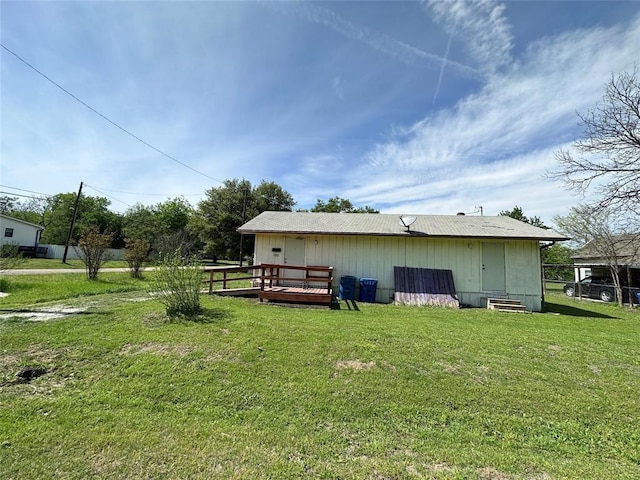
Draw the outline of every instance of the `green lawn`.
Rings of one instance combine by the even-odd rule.
[[[317,478],[535,479],[638,478],[640,470],[640,330],[639,313],[610,305],[553,296],[545,314],[510,314],[477,309],[456,310],[359,304],[359,310],[279,307],[241,299],[202,297],[206,315],[197,321],[166,321],[161,304],[147,297],[145,282],[129,284],[125,276],[105,277],[105,294],[91,284],[92,296],[80,296],[74,286],[66,299],[57,288],[45,289],[46,282],[20,287],[27,277],[16,277],[11,297],[0,299],[0,309],[24,309],[51,294],[56,301],[36,305],[54,312],[59,304],[88,309],[64,318],[38,322],[12,318],[0,320],[0,467],[3,478]],[[50,372],[28,384],[14,383],[14,374],[24,365],[45,366]],[[72,282],[67,275],[49,277],[52,283]],[[122,280],[121,294],[110,290]]]
[[[84,263],[80,260],[68,260],[65,264],[59,259],[37,258],[24,258],[17,267],[17,269],[84,269],[85,267]],[[123,260],[109,260],[104,263],[103,268],[125,268],[129,265]]]

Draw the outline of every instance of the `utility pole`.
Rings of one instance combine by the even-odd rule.
[[[244,186],[244,179],[243,177],[244,195],[243,199],[242,220],[242,224],[246,223],[245,222],[247,202],[247,189],[245,184]],[[243,265],[243,234],[241,234],[240,239],[240,251],[239,266],[242,267]]]
[[[78,205],[79,207],[79,201],[81,194],[83,186],[83,182],[81,182],[79,188],[75,201],[74,205],[73,214],[65,247],[63,258],[63,263],[66,263],[69,246],[71,241],[74,227],[77,215]]]

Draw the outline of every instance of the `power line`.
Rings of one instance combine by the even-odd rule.
[[[47,197],[51,197],[52,195],[39,192],[37,192],[29,190],[16,187],[13,187],[5,185],[0,185],[0,187],[26,192]],[[9,193],[7,192],[2,192],[5,193]]]
[[[16,58],[48,81],[88,109],[114,126],[141,143],[167,158],[209,179],[223,184],[224,182],[208,175],[188,165],[159,149],[126,129],[92,107],[72,93],[53,80],[24,59],[1,43],[0,44],[1,47]]]
[[[85,183],[84,182],[84,186],[90,188],[112,200],[119,202],[129,207],[133,207],[131,205],[125,202],[115,198],[103,192],[92,186]]]
[[[100,187],[105,191],[124,194],[130,195],[149,196],[157,196],[166,197],[177,196],[181,197],[196,196],[202,196],[202,193],[196,194],[179,194],[179,195],[159,193],[149,193],[129,192],[123,191],[104,188]]]
[[[17,193],[12,192],[0,191],[0,194],[2,194],[10,196],[14,196],[32,199],[41,200],[44,198],[42,197],[35,196],[31,195],[28,195]]]

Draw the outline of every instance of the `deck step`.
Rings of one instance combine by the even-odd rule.
[[[526,307],[521,304],[520,300],[513,299],[497,298],[487,298],[487,309],[494,310],[506,312],[515,312],[522,313],[526,312]]]

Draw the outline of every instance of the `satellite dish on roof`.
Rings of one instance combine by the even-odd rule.
[[[406,228],[408,233],[410,230],[410,226],[416,221],[416,217],[408,216],[400,216],[400,221],[402,225]]]

